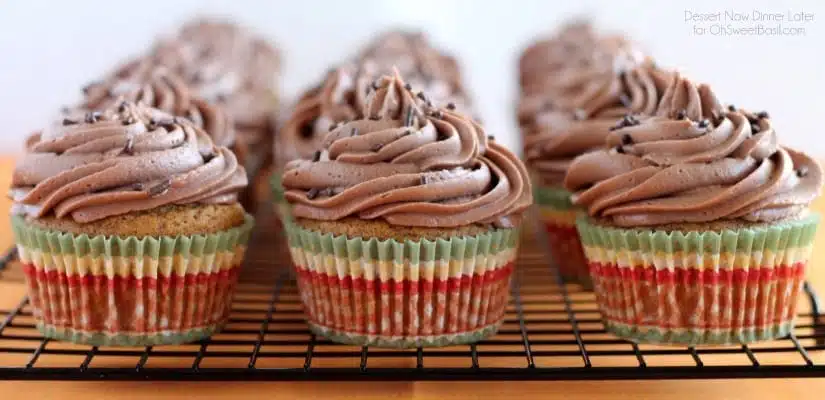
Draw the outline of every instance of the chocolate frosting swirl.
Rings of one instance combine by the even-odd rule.
[[[277,86],[277,76],[280,71],[280,54],[264,40],[234,24],[217,20],[194,20],[183,26],[176,37],[160,41],[150,55],[156,64],[165,66],[184,79],[201,97],[226,109],[240,127],[257,127],[270,125]]]
[[[362,50],[357,59],[359,63],[370,61],[377,65],[375,78],[385,74],[392,74],[392,68],[396,68],[402,76],[407,77],[408,83],[418,88],[423,88],[426,93],[435,99],[447,98],[452,96],[466,98],[464,87],[461,76],[459,64],[454,57],[434,47],[422,32],[398,30],[390,30],[379,35]]]
[[[303,94],[294,107],[290,117],[279,134],[276,150],[281,164],[295,159],[311,157],[314,152],[320,148],[321,142],[332,126],[340,122],[349,121],[363,116],[361,113],[366,101],[367,92],[378,77],[392,73],[393,67],[389,64],[377,63],[370,59],[366,59],[342,65],[329,71],[321,84]],[[465,98],[463,93],[455,92],[451,85],[443,80],[426,78],[418,73],[413,73],[408,81],[410,87],[422,93],[428,93],[424,100],[438,106],[447,106],[462,111],[469,110],[469,101]]]
[[[450,227],[489,223],[498,226],[512,226],[511,217],[519,214],[532,202],[530,185],[524,167],[514,154],[485,136],[484,131],[477,123],[452,110],[430,107],[422,100],[397,76],[393,77],[384,76],[377,82],[361,112],[366,117],[342,124],[331,131],[322,142],[322,151],[317,152],[312,160],[297,160],[288,164],[283,175],[283,185],[287,189],[285,197],[293,206],[292,212],[296,217],[320,220],[337,220],[348,217],[371,219],[381,218],[391,224],[403,226]]]
[[[523,52],[519,62],[520,83],[523,95],[529,98],[536,96],[543,97],[556,92],[559,79],[582,70],[604,69],[621,70],[628,69],[645,61],[645,56],[638,45],[621,35],[602,35],[595,31],[588,21],[578,21],[567,25],[555,36],[535,42]],[[566,84],[561,81],[562,89]]]
[[[701,223],[722,220],[741,220],[753,222],[771,222],[795,217],[804,211],[820,192],[823,178],[821,167],[807,155],[778,145],[776,134],[766,113],[755,114],[741,110],[727,110],[722,108],[708,85],[696,85],[675,73],[660,103],[656,115],[625,124],[608,135],[606,142],[611,148],[586,154],[573,162],[565,179],[565,187],[576,192],[573,203],[585,206],[591,216],[607,219],[612,224],[624,227],[649,226],[685,223]]]
[[[235,132],[230,117],[219,107],[215,106],[196,96],[182,79],[161,68],[148,68],[144,65],[133,65],[133,69],[123,77],[116,74],[102,81],[95,83],[84,88],[85,99],[77,109],[69,112],[84,114],[91,111],[116,107],[123,101],[140,103],[176,116],[187,117],[211,136],[216,145],[231,147],[235,142]]]
[[[71,218],[80,224],[112,216],[174,204],[209,203],[234,203],[238,194],[247,184],[245,171],[228,148],[215,146],[207,134],[186,119],[173,117],[159,110],[125,102],[115,109],[88,113],[83,121],[66,120],[43,131],[29,142],[28,152],[17,164],[12,177],[12,193],[17,211],[36,217],[52,214],[59,218]]]
[[[526,162],[546,185],[560,185],[574,158],[582,154],[602,148],[606,137],[620,116],[627,115],[628,122],[636,119],[633,115],[653,115],[668,83],[670,73],[647,64],[627,71],[618,73],[611,70],[584,70],[561,78],[564,82],[565,92],[557,98],[554,106],[538,113],[534,121],[524,126],[524,145]]]
[[[294,107],[291,116],[279,133],[278,142],[276,146],[279,162],[284,163],[291,160],[310,158],[316,150],[320,149],[322,140],[334,124],[341,121],[347,121],[357,118],[366,101],[367,91],[372,80],[368,75],[360,71],[356,64],[346,64],[330,70],[321,84],[303,94]]]

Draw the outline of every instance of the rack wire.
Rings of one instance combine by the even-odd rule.
[[[819,317],[821,305],[813,289],[807,283],[794,334],[782,340],[748,345],[703,348],[639,345],[613,337],[604,330],[594,296],[577,285],[564,283],[535,237],[526,236],[517,266],[505,322],[496,336],[476,344],[433,349],[396,350],[340,345],[311,334],[305,324],[295,282],[289,267],[289,257],[281,231],[271,212],[264,209],[252,239],[228,323],[223,331],[211,338],[190,345],[122,348],[85,346],[46,339],[38,333],[22,285],[5,285],[20,287],[21,299],[15,304],[0,304],[0,379],[37,380],[553,380],[688,379],[783,377],[825,377],[825,330]],[[1,279],[15,279],[16,256],[13,250],[0,260],[0,269],[7,268]]]

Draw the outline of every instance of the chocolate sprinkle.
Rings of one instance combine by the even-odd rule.
[[[804,166],[801,166],[800,168],[796,170],[796,175],[801,178],[807,176],[808,172],[808,168]]]
[[[443,118],[443,114],[440,110],[436,110],[432,112],[431,116],[438,119],[442,119]]]
[[[68,118],[64,118],[62,122],[62,125],[66,126],[69,125],[73,125],[79,123],[76,121]]]
[[[134,140],[132,136],[128,137],[124,147],[122,152],[129,155],[133,155]]]
[[[761,111],[757,113],[756,116],[761,119],[765,119],[770,118],[770,117],[767,111]]]
[[[315,151],[313,155],[312,161],[315,162],[316,162],[320,161],[321,155],[321,151]]]
[[[736,112],[737,110],[737,108],[732,104],[728,106],[728,110],[731,112]]]
[[[101,116],[101,113],[96,111],[92,111],[94,112],[90,112],[85,115],[85,122],[88,123],[93,123],[98,122]]]
[[[124,100],[123,103],[122,101],[118,107],[118,111],[119,113],[123,113],[126,111],[127,107],[127,104]]]
[[[456,108],[456,107],[455,103],[451,102],[449,102],[446,106],[447,109],[450,110],[455,110]]]
[[[700,121],[699,120],[698,127],[701,128],[707,128],[710,124],[709,120],[708,119],[704,119]]]
[[[625,145],[629,145],[633,143],[633,141],[632,137],[628,134],[624,134],[623,136],[622,134],[622,144]]]
[[[421,91],[417,93],[416,96],[417,97],[423,101],[427,101],[426,95],[422,92],[424,91]]]
[[[628,114],[624,116],[622,120],[622,124],[625,126],[633,126],[639,124],[639,120],[638,122],[633,115],[629,114]]]
[[[412,106],[408,106],[405,112],[405,119],[404,126],[409,127],[413,125],[414,111]]]
[[[722,122],[723,118],[720,113],[716,110],[712,110],[714,111],[711,111],[712,121],[715,127],[716,126],[717,126]]]
[[[308,121],[306,124],[302,125],[299,131],[299,134],[302,138],[307,139],[312,138],[314,135],[314,126],[315,120],[311,120],[313,121]]]
[[[495,141],[495,136],[493,135],[488,135],[487,137],[488,141]]]
[[[405,89],[409,91],[413,89],[412,88],[410,84],[408,83],[407,82],[404,86]]]
[[[687,115],[686,110],[682,109],[677,112],[676,117],[677,120],[682,120],[687,118]]]
[[[86,85],[82,87],[82,91],[84,94],[88,94],[93,87],[99,84],[99,82],[95,81],[93,82],[91,82]]]
[[[171,179],[167,179],[149,189],[149,195],[153,197],[161,195],[167,192],[171,186]]]
[[[319,189],[315,188],[311,188],[306,194],[307,198],[311,200],[317,198],[320,193]]]

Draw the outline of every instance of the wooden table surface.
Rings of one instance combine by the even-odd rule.
[[[34,399],[83,398],[87,399],[196,397],[201,398],[293,398],[426,399],[492,398],[510,397],[552,399],[694,399],[825,399],[825,379],[778,379],[752,380],[688,380],[642,381],[496,382],[402,382],[398,383],[312,382],[285,383],[241,382],[0,382],[0,399],[24,397]],[[815,250],[809,279],[820,292],[825,292],[825,237],[825,229],[820,229],[817,240],[821,246]],[[23,291],[22,284],[0,281],[0,309],[14,308]],[[11,156],[0,157],[0,191],[8,188],[13,161]],[[9,247],[12,242],[7,213],[3,212],[0,218],[0,250]],[[821,199],[813,207],[821,212],[825,211],[825,200]],[[8,209],[9,202],[4,196],[0,201],[0,209]],[[815,362],[825,363],[825,354],[815,354]],[[0,366],[4,356],[0,353]],[[799,357],[790,353],[788,357]]]

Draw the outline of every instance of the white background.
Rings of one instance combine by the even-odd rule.
[[[190,0],[86,1],[24,1],[0,0],[0,153],[19,153],[24,135],[45,124],[60,106],[78,100],[80,86],[107,71],[120,61],[145,49],[157,34],[173,32],[179,23],[200,14],[229,16],[272,39],[282,49],[285,61],[284,95],[292,96],[319,78],[329,65],[349,56],[376,31],[400,24],[425,30],[441,46],[454,52],[463,64],[467,84],[474,95],[489,131],[514,148],[519,144],[512,113],[516,97],[516,62],[519,51],[535,36],[553,29],[566,19],[584,15],[592,17],[602,29],[623,31],[643,44],[664,65],[675,66],[699,80],[711,83],[722,100],[755,109],[766,109],[772,114],[783,142],[825,156],[825,61],[825,1],[686,1],[626,0],[618,1],[408,0],[386,1],[371,0],[207,1]],[[803,11],[814,14],[814,21],[800,25],[807,31],[805,36],[761,37],[697,36],[693,31],[693,22],[685,22],[685,12],[774,12]]]

